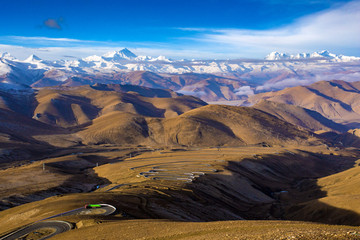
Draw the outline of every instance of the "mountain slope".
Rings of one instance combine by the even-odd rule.
[[[200,106],[206,105],[206,103],[192,96],[182,96],[169,90],[153,89],[136,86],[108,85],[96,85],[92,86],[70,87],[47,88],[43,88],[39,90],[36,96],[38,104],[34,112],[34,117],[40,121],[53,125],[65,127],[77,126],[82,124],[89,123],[94,119],[105,114],[113,112],[125,112],[152,117],[167,117],[176,116],[184,112]]]
[[[58,127],[49,125],[18,113],[0,108],[0,164],[10,160],[26,160],[31,156],[30,153],[36,155],[40,153],[44,154],[48,151],[55,148],[53,147],[70,147],[79,145],[81,139],[71,132],[65,129]]]
[[[118,144],[125,145],[123,144],[137,145],[146,142],[146,138],[148,137],[147,124],[144,117],[135,114],[124,112],[111,112],[93,120],[92,124],[84,130],[77,133],[82,137],[84,144],[108,144],[106,143],[114,144]]]
[[[307,132],[299,130],[295,126],[278,119],[261,111],[251,108],[220,105],[208,105],[185,113],[174,119],[169,119],[164,121],[164,130],[170,137],[171,142],[187,145],[191,144],[200,145],[206,144],[209,145],[241,145],[256,144],[264,142],[268,144],[297,144],[297,141],[301,142],[310,136]]]
[[[324,117],[317,112],[297,106],[281,103],[264,100],[262,100],[253,106],[253,107],[273,115],[283,120],[293,124],[307,129],[311,131],[317,131],[321,130],[326,131],[332,131],[343,132],[348,129],[344,126],[334,122]]]
[[[321,188],[319,189],[327,194],[318,199],[305,202],[297,205],[291,208],[287,217],[295,220],[318,221],[329,223],[345,224],[358,225],[360,224],[359,219],[360,210],[359,199],[360,195],[358,191],[358,188],[360,184],[360,163],[358,159],[353,168],[325,177],[318,179],[316,184]],[[316,192],[310,190],[308,194],[313,196]]]
[[[325,117],[330,119],[338,123],[346,124],[351,126],[355,126],[360,123],[360,82],[348,82],[335,80],[333,81],[321,81],[308,86],[300,86],[286,89],[276,92],[260,93],[249,98],[250,102],[255,103],[263,99],[270,101],[289,104],[298,106],[319,112],[321,114]]]
[[[79,134],[85,143],[97,144],[101,143],[155,145],[165,146],[172,145],[201,146],[240,146],[256,144],[269,145],[289,145],[306,144],[311,135],[308,132],[300,130],[295,126],[279,119],[271,115],[252,108],[215,105],[208,105],[187,112],[177,117],[161,119],[159,118],[147,118],[137,115],[125,113],[115,112],[104,115],[94,120],[93,124],[80,131]]]

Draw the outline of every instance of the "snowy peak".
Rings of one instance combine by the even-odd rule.
[[[14,58],[10,53],[6,52],[5,52],[1,54],[0,53],[0,58],[2,58],[10,60],[15,60],[15,56]]]
[[[25,58],[24,62],[38,62],[42,61],[42,59],[33,54],[31,55],[26,59]]]
[[[166,58],[167,57],[160,55],[162,56],[158,56],[160,57],[150,59],[149,61],[156,61],[169,62],[173,62],[171,60]]]
[[[323,59],[333,61],[345,62],[352,61],[360,60],[360,58],[356,57],[340,55],[333,54],[326,50],[322,50],[324,51],[315,52],[310,54],[311,53],[300,53],[293,55],[292,55],[285,53],[273,52],[269,54],[265,57],[265,60],[280,60],[307,59]]]
[[[96,61],[101,61],[102,59],[102,57],[101,56],[93,55],[92,56],[88,56],[88,57],[81,59],[87,62]]]
[[[329,51],[325,50],[322,51],[313,53],[324,57],[331,58],[333,58],[337,56],[335,54],[331,54]]]
[[[288,54],[284,53],[274,52],[272,52],[266,56],[265,59],[268,60],[280,60],[289,59],[290,56]]]
[[[137,61],[149,61],[153,59],[151,56],[138,56],[134,59]]]
[[[126,48],[122,49],[123,50],[109,52],[101,56],[94,55],[81,59],[84,61],[89,62],[111,64],[116,64],[121,63],[125,60],[133,61],[138,62],[165,62],[169,63],[173,62],[172,60],[167,58],[164,56],[160,56],[155,58],[150,56],[138,56]]]
[[[126,48],[125,48],[119,51],[115,51],[109,52],[103,55],[103,58],[107,60],[112,60],[114,61],[126,59],[129,60],[134,59],[138,56],[136,55]]]

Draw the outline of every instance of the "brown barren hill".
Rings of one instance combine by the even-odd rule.
[[[360,124],[360,82],[348,82],[337,80],[332,81],[321,81],[308,86],[299,86],[285,89],[280,91],[263,93],[252,96],[249,100],[253,103],[256,103],[263,99],[270,101],[294,105],[319,112],[321,114],[325,117],[330,119],[338,123],[346,124],[350,126],[356,126]]]
[[[238,107],[222,105],[208,105],[187,112],[177,117],[171,118],[151,118],[133,114],[116,112],[102,116],[94,120],[92,125],[79,132],[85,143],[97,144],[101,143],[124,144],[147,144],[161,146],[176,145],[193,146],[240,146],[256,144],[274,145],[292,145],[305,144],[310,136],[309,132],[302,130],[295,126],[257,109],[245,107]]]
[[[229,106],[223,105],[208,105],[188,112],[176,118],[170,119],[164,121],[164,130],[167,136],[168,141],[184,145],[189,145],[193,144],[206,146],[221,145],[244,145],[264,143],[271,144],[298,144],[309,137],[308,132],[300,130],[295,126],[254,108]]]
[[[353,147],[360,148],[360,129],[351,129],[344,133],[338,134],[337,134],[333,132],[326,132],[321,134],[321,136],[327,139],[331,143],[340,147]]]
[[[234,100],[240,98],[234,93],[236,88],[247,84],[247,82],[238,78],[224,77],[211,74],[183,73],[185,74],[158,74],[146,71],[133,71],[135,72],[124,73],[121,78],[125,83],[155,88],[167,88],[196,96],[206,101],[223,100]]]
[[[68,127],[86,123],[98,115],[99,110],[96,106],[92,105],[91,100],[87,97],[72,89],[44,88],[39,91],[36,97],[38,104],[34,112],[34,117],[40,121],[48,124],[55,125],[63,127]]]
[[[102,116],[94,120],[92,124],[84,130],[79,132],[79,134],[82,138],[84,143],[89,144],[103,144],[107,143],[114,144],[134,144],[136,145],[144,142],[147,137],[148,137],[147,124],[144,117],[130,113],[122,112],[113,112]]]
[[[68,87],[44,88],[40,89],[36,97],[38,104],[34,112],[34,117],[42,122],[63,127],[71,127],[89,123],[96,118],[114,112],[124,112],[152,117],[170,117],[176,116],[197,107],[206,105],[206,103],[199,99],[191,96],[181,96],[170,90],[150,89],[145,87],[106,85],[98,85],[94,86]]]
[[[263,111],[273,115],[283,120],[298,126],[302,127],[311,131],[328,131],[345,132],[348,128],[344,126],[326,118],[320,114],[318,112],[297,106],[281,103],[264,100],[260,100],[260,101],[252,107]]]
[[[3,109],[11,111],[27,116],[32,116],[32,112],[35,106],[36,105],[33,91],[29,90],[19,91],[6,91],[0,90],[0,109]]]

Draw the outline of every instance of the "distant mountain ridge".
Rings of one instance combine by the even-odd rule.
[[[25,89],[52,86],[75,86],[100,83],[107,84],[133,84],[148,87],[169,89],[201,98],[206,101],[241,100],[248,95],[269,90],[277,90],[298,85],[306,85],[321,80],[337,80],[354,81],[360,73],[360,58],[337,55],[324,51],[313,54],[299,54],[295,56],[289,56],[285,54],[275,53],[270,54],[268,58],[273,60],[172,60],[162,56],[157,57],[143,56],[138,56],[126,48],[119,51],[113,51],[100,56],[95,55],[80,59],[72,60],[58,60],[54,61],[44,60],[35,55],[30,56],[24,60],[19,60],[7,53],[0,54],[0,89]]]

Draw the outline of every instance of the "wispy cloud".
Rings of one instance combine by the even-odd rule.
[[[41,41],[45,42],[79,42],[83,43],[90,42],[92,41],[78,40],[80,39],[62,38],[53,38],[38,36],[7,36],[3,37],[0,38],[4,39],[12,40],[25,41],[33,41],[37,42]]]
[[[322,49],[329,49],[335,51],[345,51],[357,50],[357,54],[360,54],[360,1],[356,0],[337,8],[324,11],[301,18],[287,26],[275,29],[265,30],[229,29],[214,29],[209,31],[209,29],[185,28],[179,28],[184,31],[193,31],[198,33],[191,40],[202,42],[209,45],[215,45],[241,52],[246,55],[249,53],[260,54],[275,50],[288,52],[311,51]]]
[[[97,41],[68,38],[56,38],[40,36],[0,36],[0,40],[3,44],[12,45],[16,45],[26,47],[42,47],[40,48],[49,47],[77,47],[82,46],[80,47],[91,46],[107,46],[111,43]]]

